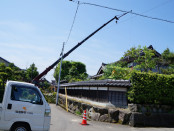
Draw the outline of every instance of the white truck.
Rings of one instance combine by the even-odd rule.
[[[5,90],[2,103],[0,103],[0,130],[21,131],[48,131],[50,127],[51,114],[51,110],[43,95],[39,89],[34,85],[29,83],[13,81],[8,81],[6,84]]]

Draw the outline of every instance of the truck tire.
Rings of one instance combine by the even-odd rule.
[[[30,127],[26,124],[22,123],[16,123],[18,124],[13,125],[10,131],[31,131]]]

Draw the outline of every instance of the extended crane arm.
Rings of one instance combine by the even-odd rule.
[[[127,12],[121,15],[122,16],[116,17],[116,16],[111,19],[96,30],[88,36],[83,40],[80,42],[66,53],[61,57],[64,59],[66,57],[77,48],[87,40],[100,30],[115,19],[118,20],[119,20],[119,18],[127,14],[128,13],[130,12]],[[43,71],[42,73],[35,77],[32,81],[33,84],[38,84],[39,80],[44,76],[52,69],[53,69],[54,65],[55,66],[60,62],[61,58],[60,58],[50,66]]]

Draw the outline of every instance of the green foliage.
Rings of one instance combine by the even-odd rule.
[[[81,115],[83,114],[79,111],[76,111],[75,114],[80,116]]]
[[[21,81],[28,81],[30,80],[26,78],[27,75],[28,77],[30,73],[28,72],[31,71],[31,67],[32,69],[34,68],[33,72],[35,73],[34,75],[32,76],[35,76],[39,73],[37,72],[36,74],[35,72],[36,72],[35,70],[37,69],[34,64],[31,65],[29,69],[27,69],[26,73],[25,71],[20,69],[13,64],[14,63],[9,64],[9,66],[7,66],[3,63],[0,63],[0,100],[2,100],[4,90],[6,81],[8,80]]]
[[[34,63],[31,65],[30,66],[26,71],[26,78],[28,82],[31,82],[39,73],[37,70],[37,68]]]
[[[25,78],[25,71],[21,70],[12,63],[8,65],[10,66],[5,66],[5,65],[4,63],[0,63],[0,84],[3,89],[5,86],[6,81],[9,80],[14,80],[23,81],[27,80]]]
[[[159,61],[159,59],[155,58],[155,51],[146,47],[146,46],[142,48],[140,47],[142,46],[138,46],[138,48],[134,47],[131,48],[125,52],[123,58],[122,56],[121,60],[124,60],[125,57],[129,57],[129,59],[131,59],[135,64],[136,62],[136,66],[134,68],[141,70],[145,72],[148,72],[150,70],[155,69],[157,64]],[[128,62],[127,65],[128,67]]]
[[[164,51],[162,54],[161,63],[164,65],[168,65],[168,67],[164,69],[161,69],[162,73],[165,74],[174,74],[174,52],[171,52],[168,48],[165,50]]]
[[[44,93],[44,96],[47,102],[50,103],[54,103],[55,105],[56,101],[56,92],[52,93],[50,93],[48,94]]]
[[[131,69],[129,68],[124,68],[112,65],[107,65],[104,71],[104,74],[103,79],[109,79],[107,78],[112,79],[125,79],[123,80],[128,79],[130,78]]]
[[[52,85],[46,81],[44,83],[44,88],[47,89]]]
[[[86,67],[83,63],[79,62],[69,61],[63,61],[62,64],[61,76],[61,80],[67,80],[68,82],[73,81],[78,81],[85,80],[87,78]],[[60,68],[60,63],[59,63],[55,70],[54,75],[54,77],[57,81],[58,79]]]
[[[163,61],[164,59],[167,63],[168,61],[168,64],[174,64],[174,52],[171,52],[169,48],[168,47],[165,51],[164,49],[164,53],[163,51],[162,55]]]
[[[117,67],[127,68],[127,64],[128,66],[127,62],[123,61],[118,61],[113,65],[119,66]]]
[[[148,70],[154,69],[156,66],[156,59],[154,59],[155,54],[154,50],[148,49],[146,46],[142,48],[141,47],[140,45],[138,48],[134,47],[130,48],[131,49],[126,52],[125,53],[123,58],[122,59],[127,56],[133,60],[133,62],[137,64],[135,67],[137,69],[144,70],[142,71],[148,72]]]
[[[174,74],[174,68],[168,68],[164,69],[161,69],[163,75],[164,74],[168,74],[166,75]]]
[[[72,78],[71,78],[69,82],[72,83],[70,82],[75,82],[82,81],[82,79]]]
[[[142,49],[141,50],[141,46],[138,46],[138,48],[134,47],[131,48],[125,52],[124,51],[124,55],[123,58],[127,56],[134,58],[137,57],[138,53],[139,54]]]
[[[159,104],[174,105],[174,75],[166,75],[153,73],[137,72],[134,71],[131,75],[131,80],[132,86],[128,92],[128,100],[133,103],[142,104]]]
[[[143,52],[143,56],[141,50],[138,55],[137,59],[134,60],[135,64],[136,62],[137,64],[135,67],[135,68],[140,69],[146,72],[148,72],[149,68],[150,70],[155,68],[156,66],[156,62],[154,58],[152,58],[156,55],[155,54],[154,50],[148,49],[145,45],[145,48],[144,46],[142,50]]]
[[[42,80],[39,84],[42,89],[48,92],[51,92],[51,88],[50,90],[51,84],[48,82],[46,81],[42,82]]]

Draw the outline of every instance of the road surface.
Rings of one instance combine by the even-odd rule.
[[[60,107],[53,104],[50,104],[51,108],[51,124],[50,131],[174,131],[174,128],[136,128],[125,125],[116,124],[100,122],[92,121],[87,121],[87,122],[89,125],[84,126],[79,124],[82,122],[82,118],[71,113],[67,112],[63,109]]]

